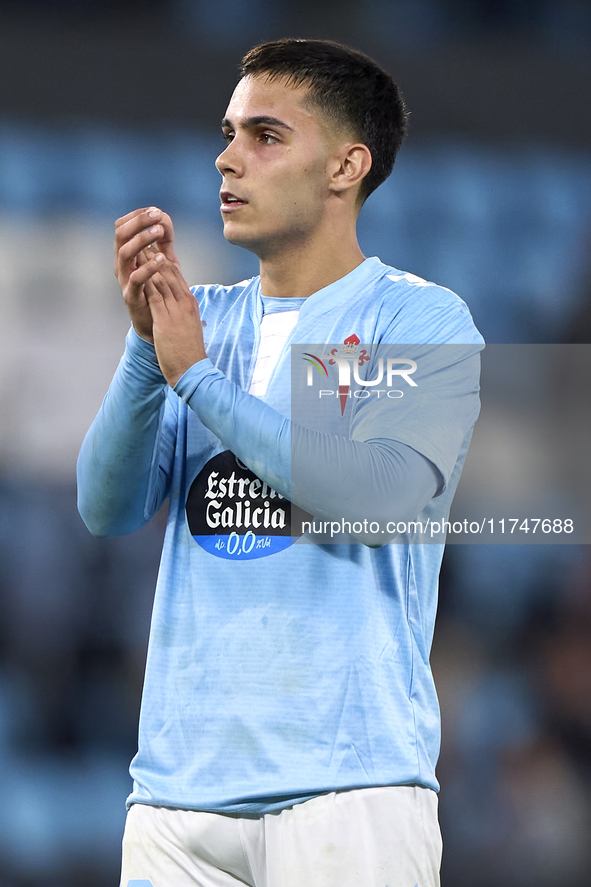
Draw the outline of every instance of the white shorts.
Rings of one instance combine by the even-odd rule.
[[[437,795],[432,790],[414,786],[393,786],[333,792],[256,819],[135,804],[129,810],[124,834],[121,887],[236,887],[243,884],[252,887],[438,887],[442,845],[437,815]]]

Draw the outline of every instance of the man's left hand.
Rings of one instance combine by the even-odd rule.
[[[195,363],[207,357],[204,345],[201,320],[197,301],[191,292],[178,267],[160,253],[158,269],[145,284],[145,291],[153,321],[154,344],[161,370],[170,386],[174,387],[182,375]]]

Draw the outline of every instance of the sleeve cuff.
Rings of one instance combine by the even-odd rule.
[[[149,370],[151,374],[154,372],[160,382],[164,377],[160,369],[154,345],[139,336],[132,325],[126,337],[126,355],[131,361],[145,370]]]
[[[207,377],[215,376],[225,379],[223,373],[215,367],[209,358],[204,358],[193,365],[183,374],[177,382],[174,388],[175,393],[186,403],[188,402],[197,389],[200,383]]]

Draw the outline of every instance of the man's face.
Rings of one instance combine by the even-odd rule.
[[[310,240],[318,229],[324,214],[328,191],[328,162],[336,142],[326,122],[301,105],[308,92],[307,87],[294,88],[287,85],[284,79],[269,81],[262,77],[245,77],[238,84],[231,99],[222,127],[228,146],[216,160],[216,165],[223,178],[221,189],[221,210],[224,223],[224,235],[229,242],[246,247],[262,258],[270,257]]]

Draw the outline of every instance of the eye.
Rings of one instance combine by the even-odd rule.
[[[265,132],[261,134],[261,138],[264,142],[264,143],[268,145],[278,143],[279,141],[278,137],[274,133]]]
[[[234,136],[234,132],[227,130],[229,131],[222,131],[221,135],[223,140],[227,143],[229,143],[233,140]]]

